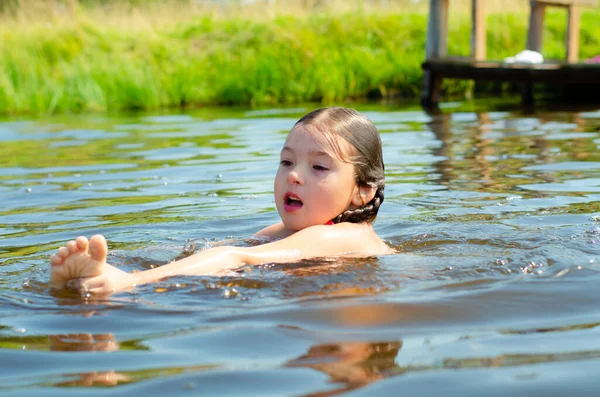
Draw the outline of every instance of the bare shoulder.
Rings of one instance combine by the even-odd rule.
[[[315,232],[319,235],[317,237],[324,242],[338,244],[346,249],[345,253],[352,255],[384,255],[394,253],[394,250],[379,237],[371,225],[368,224],[344,223],[328,226],[315,226]]]
[[[238,252],[242,257],[243,262],[249,264],[258,264],[270,262],[283,262],[320,257],[359,256],[377,256],[395,253],[375,232],[369,224],[357,224],[343,223],[334,225],[318,225],[309,227],[258,246],[248,247],[239,250]],[[256,237],[265,238],[281,233],[286,234],[285,229],[276,224],[257,233]]]
[[[319,225],[308,227],[281,239],[252,249],[267,252],[273,251],[282,252],[287,251],[294,252],[294,256],[302,258],[332,256],[358,255],[365,256],[390,254],[394,251],[378,236],[370,225],[362,224],[341,223],[334,225]]]
[[[279,221],[279,223],[274,224],[263,229],[257,232],[253,237],[266,240],[275,240],[287,237],[288,234],[283,223]]]

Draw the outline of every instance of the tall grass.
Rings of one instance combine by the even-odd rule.
[[[44,17],[5,16],[0,28],[0,113],[48,113],[160,108],[165,107],[239,104],[258,105],[288,104],[313,101],[326,102],[361,98],[402,96],[417,97],[421,88],[426,28],[426,14],[420,9],[391,8],[384,12],[377,8],[341,13],[328,10],[253,16],[235,14],[231,11],[198,10],[197,6],[165,8],[112,10],[78,8],[73,16],[48,15]],[[488,19],[488,57],[501,59],[524,49],[528,16],[526,10],[492,13]],[[547,15],[544,55],[551,58],[564,58],[565,13],[554,10]],[[581,57],[600,54],[600,11],[590,10],[582,15]],[[449,49],[451,54],[468,55],[471,22],[467,13],[456,12],[451,15]],[[465,81],[447,81],[444,88],[448,95],[463,95],[471,87]]]

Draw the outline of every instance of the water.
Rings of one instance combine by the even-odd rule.
[[[375,226],[378,233],[401,253],[374,259],[317,260],[248,268],[230,277],[177,277],[99,301],[48,290],[48,257],[59,245],[78,235],[105,234],[109,241],[111,262],[130,271],[164,264],[188,249],[201,249],[225,238],[239,245],[256,230],[278,221],[272,197],[272,183],[285,133],[308,108],[251,111],[242,109],[190,111],[184,114],[95,115],[3,120],[0,125],[0,394],[10,396],[41,395],[172,395],[187,394],[263,396],[386,395],[490,395],[597,395],[600,363],[600,147],[600,110],[542,109],[532,115],[515,108],[488,107],[487,112],[450,103],[441,115],[429,115],[416,108],[361,106],[382,132],[387,176],[386,198]]]

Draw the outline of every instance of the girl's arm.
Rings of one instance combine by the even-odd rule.
[[[383,244],[369,225],[362,225],[345,223],[332,226],[315,226],[304,229],[286,238],[259,246],[247,247],[224,246],[208,249],[185,258],[153,269],[132,273],[127,273],[105,263],[102,272],[99,276],[70,281],[70,288],[83,288],[94,293],[110,293],[153,282],[169,277],[180,275],[213,275],[236,269],[243,265],[256,265],[268,263],[281,263],[316,257],[338,256],[348,254],[376,255],[384,253],[378,244]]]
[[[361,251],[361,242],[351,236],[364,233],[356,233],[365,227],[361,225],[343,224],[337,227],[327,226],[314,226],[300,231],[286,238],[258,246],[246,247],[227,246],[211,248],[174,262],[152,269],[133,274],[137,285],[156,281],[168,277],[179,275],[213,275],[236,269],[244,265],[258,265],[268,263],[281,263],[316,257],[336,256]]]

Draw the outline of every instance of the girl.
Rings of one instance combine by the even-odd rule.
[[[275,203],[282,221],[258,232],[255,236],[263,240],[264,244],[250,247],[218,246],[156,268],[130,274],[106,263],[107,243],[103,236],[95,235],[88,241],[84,236],[69,242],[51,257],[51,287],[57,289],[65,288],[80,289],[96,294],[107,294],[177,275],[213,275],[229,271],[244,265],[287,262],[317,257],[346,256],[376,256],[393,252],[374,232],[372,225],[384,197],[384,168],[381,143],[378,131],[372,122],[353,109],[334,107],[315,110],[301,118],[294,126],[288,135],[281,152],[280,161],[274,184]]]

